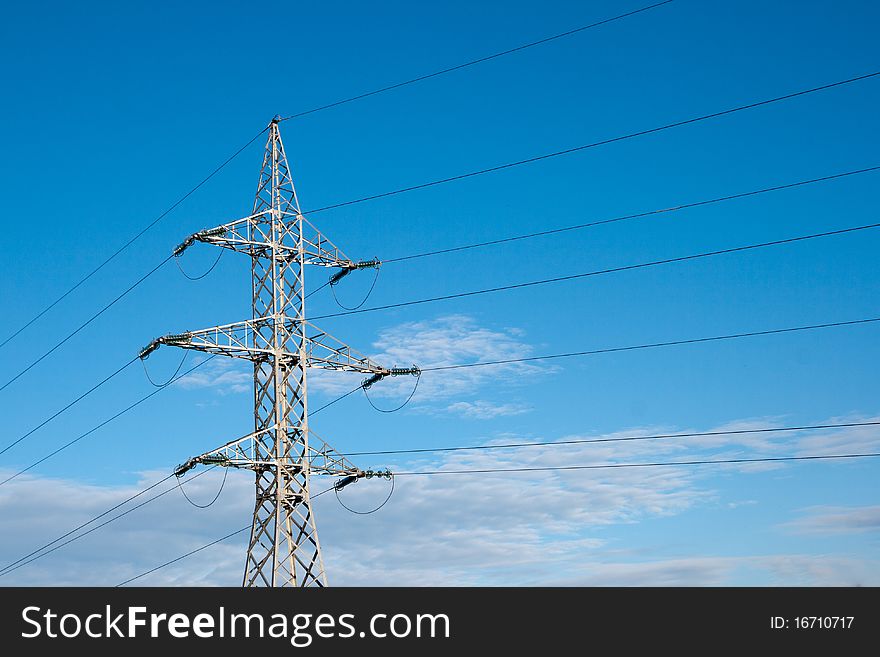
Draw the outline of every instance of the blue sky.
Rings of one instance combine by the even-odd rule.
[[[416,2],[291,4],[259,9],[237,3],[56,3],[8,6],[0,31],[1,66],[7,99],[0,110],[4,158],[0,298],[5,336],[125,241],[267,124],[273,114],[291,114],[643,6],[610,2],[449,2],[427,9]],[[378,515],[350,516],[328,495],[315,503],[331,583],[370,584],[877,584],[880,510],[876,486],[878,462],[637,471],[400,478],[392,501]],[[281,130],[305,210],[652,127],[877,70],[877,5],[865,2],[702,3],[678,0],[668,6],[429,81],[284,123]],[[877,329],[868,326],[428,376],[407,409],[385,416],[354,395],[315,418],[313,428],[340,451],[476,444],[877,418]],[[876,115],[880,83],[878,79],[478,178],[312,215],[312,220],[353,258],[383,258],[665,207],[879,164]],[[463,300],[322,320],[321,326],[370,355],[425,365],[606,347],[876,316],[880,280],[875,263],[880,233],[865,232],[788,246]],[[383,267],[370,306],[682,255],[876,222],[876,173],[663,216]],[[248,373],[215,362],[0,490],[3,564],[103,510],[188,457],[251,431]],[[170,264],[0,395],[4,445],[121,365],[156,335],[235,321],[250,316],[247,259],[228,253],[208,278],[190,283]],[[218,504],[206,511],[193,510],[177,492],[7,577],[2,583],[114,583],[249,523],[252,502],[250,478],[233,474]],[[97,276],[0,351],[0,373],[5,381],[163,258],[185,235],[249,213],[261,157],[261,139]],[[862,429],[761,438],[485,452],[470,457],[372,457],[361,465],[391,468],[525,465],[877,451],[876,431]],[[2,472],[15,472],[153,389],[137,365],[0,458]],[[244,547],[231,540],[141,582],[238,584]],[[149,358],[150,373],[162,380],[175,369],[181,355],[168,348]],[[354,382],[314,378],[312,406],[322,404]],[[384,495],[383,483],[365,482],[345,492],[365,508]],[[369,272],[340,284],[342,302],[356,304],[371,283]],[[194,274],[206,269],[215,253],[199,245],[181,263]],[[211,498],[220,479],[212,472],[192,484],[196,497]],[[327,290],[310,298],[310,315],[338,310]],[[388,383],[376,403],[393,406],[408,391]],[[326,280],[321,270],[309,272],[312,287]]]

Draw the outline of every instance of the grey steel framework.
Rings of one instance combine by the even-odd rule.
[[[327,582],[310,496],[310,478],[312,474],[337,475],[337,489],[362,477],[391,476],[358,469],[313,433],[308,425],[307,369],[311,367],[366,373],[365,387],[386,376],[418,373],[418,368],[383,368],[306,320],[304,275],[306,264],[339,269],[330,280],[334,283],[354,269],[379,266],[378,261],[354,262],[320,232],[301,213],[276,118],[270,124],[252,215],[190,236],[173,251],[178,256],[197,240],[250,255],[252,263],[252,318],[246,321],[158,338],[140,352],[143,359],[162,344],[252,361],[254,373],[254,432],[188,460],[175,471],[179,475],[200,464],[249,469],[255,472],[256,500],[243,580],[243,586],[324,586]]]

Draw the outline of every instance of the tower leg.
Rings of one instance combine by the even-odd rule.
[[[244,587],[263,586],[326,586],[326,579],[314,517],[308,497],[306,477],[302,474],[293,476],[288,482],[279,485],[278,471],[273,469],[258,473],[256,479],[257,496],[243,582]]]

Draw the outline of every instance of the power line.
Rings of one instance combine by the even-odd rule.
[[[423,368],[423,372],[514,363],[642,349],[666,346],[670,346],[739,338],[867,323],[880,321],[880,317],[867,319],[787,328],[693,339],[630,346],[523,358]],[[695,432],[684,434],[672,434],[616,439],[599,439],[585,440],[581,442],[606,442],[626,440],[643,440],[664,438],[774,432],[867,426],[880,424],[876,422],[859,422],[755,429],[751,430],[735,430],[711,432]],[[468,449],[493,449],[506,447],[536,446],[542,443],[524,443],[507,445],[400,450],[390,450],[349,453],[352,456],[463,450]],[[137,493],[132,497],[44,546],[21,558],[19,562],[47,547],[51,546],[82,527],[89,524],[173,476],[170,475],[164,479]],[[360,390],[361,385],[313,411],[312,415]],[[582,441],[556,441],[548,444],[572,444]],[[1,577],[18,562],[14,562],[0,572]],[[849,458],[849,456],[841,456],[824,458]],[[647,467],[638,464],[631,467]],[[613,467],[625,467],[619,464]],[[158,390],[149,394],[157,394]]]
[[[305,299],[307,299],[318,292],[326,287],[330,284],[329,280],[324,283],[311,291],[305,295]]]
[[[863,225],[764,242],[693,254],[574,274],[481,289],[371,307],[316,316],[314,320],[406,307],[519,289],[592,277],[718,256],[777,246],[878,228],[880,223]]]
[[[121,587],[127,584],[182,560],[190,556],[231,538],[252,528],[248,525],[239,529],[209,543],[201,546],[182,555],[153,568],[149,570],[145,571],[118,584],[114,587]]]
[[[92,523],[156,487],[175,476],[173,473],[135,493],[130,497],[73,529],[15,561],[0,569],[0,577],[17,568],[27,564],[88,534],[94,529],[75,537],[61,545],[31,559],[29,558],[54,545],[60,541],[86,526]],[[102,527],[116,519],[125,515],[135,508],[139,508],[175,489],[174,486],[161,493],[147,500],[143,503],[101,525],[95,529]],[[344,394],[312,412],[312,416],[333,404],[361,389],[361,386]],[[217,466],[213,466],[187,479],[184,483],[192,480],[211,470]],[[325,490],[311,498],[313,499],[329,491]],[[180,376],[185,376],[196,367]],[[155,390],[150,395],[156,394],[159,390]],[[207,362],[209,358],[195,367]]]
[[[715,255],[726,252],[731,252],[740,250],[744,250],[750,248],[757,248],[760,246],[766,246],[794,241],[798,241],[804,239],[809,239],[814,237],[827,236],[833,234],[838,234],[844,232],[849,232],[855,230],[862,230],[868,228],[872,228],[878,226],[879,224],[875,224],[868,226],[864,226],[826,233],[796,238],[792,238],[788,240],[783,240],[775,242],[767,243],[760,245],[753,245],[745,247],[740,247],[736,249],[726,250],[722,252],[715,252],[711,255]],[[61,342],[54,347],[48,352],[42,356],[22,372],[15,377],[0,388],[2,390],[24,373],[43,359],[78,332],[86,325],[92,321],[98,316],[115,303],[123,296],[129,292],[135,287],[130,288],[119,297],[113,301],[110,305],[106,307],[102,310],[96,315],[86,322],[86,324],[77,329],[74,333],[70,335]],[[828,456],[806,457],[799,457],[779,458],[774,460],[801,460],[809,458],[851,458],[872,456],[876,456],[876,454],[865,454],[863,455],[846,455]],[[867,77],[871,77],[877,73],[870,75],[839,83],[835,83],[834,85],[826,85],[826,87],[818,88],[820,89],[827,88],[831,86],[836,86],[839,84],[843,84],[847,82],[851,82],[857,79],[862,79]],[[164,261],[159,265],[152,271],[147,274],[135,284],[135,286],[141,282],[155,271],[164,264],[168,260]],[[833,324],[838,325],[866,322],[869,321],[877,321],[875,320],[860,320],[857,322],[848,322]],[[648,465],[664,465],[662,464],[632,464],[632,467],[645,467]],[[795,329],[784,329],[773,331],[773,333],[778,332],[782,332],[792,330],[805,330],[802,328],[797,328]],[[810,93],[810,91],[806,92],[800,92],[797,94],[793,94],[787,97],[791,97],[797,95],[801,95],[804,93]],[[699,255],[697,256],[688,256],[683,259],[689,259],[695,257],[703,257],[703,255]],[[627,464],[614,464],[613,468],[614,467],[622,467]],[[755,105],[765,104],[768,102],[776,102],[774,101],[765,101]],[[402,473],[405,474],[432,474],[430,473]],[[680,463],[683,464],[699,464],[696,462],[688,462],[686,463]],[[435,369],[451,369],[451,367],[441,367]],[[721,114],[728,113],[731,111],[739,111],[737,110],[728,110],[727,112],[719,113]],[[149,397],[158,392],[157,390],[146,397]],[[713,339],[724,339],[730,336],[725,336],[725,338],[710,338]],[[603,466],[583,466],[586,467],[605,467]],[[580,466],[569,466],[572,468],[580,468]],[[55,454],[61,450],[58,450],[49,456],[51,456]],[[536,159],[543,159],[547,156],[543,156]],[[701,339],[697,341],[705,341],[709,339]],[[85,436],[82,436],[74,441],[75,442]],[[831,325],[822,325],[821,327],[826,327]],[[477,364],[464,365],[467,366],[473,366]],[[739,460],[735,462],[746,462],[742,460]],[[442,471],[442,473],[447,473],[451,471]],[[768,332],[761,332],[761,334],[765,334]],[[808,327],[811,328],[818,328],[818,326],[814,327]],[[720,461],[713,461],[714,464]],[[745,337],[740,335],[735,337]],[[560,357],[559,355],[550,357]],[[115,419],[118,415],[110,419]],[[142,402],[138,402],[134,405],[136,405]],[[815,91],[819,89],[815,89],[811,91]],[[676,261],[680,259],[676,259],[672,261]],[[204,363],[200,363],[197,367]],[[71,444],[70,442],[65,448]],[[470,175],[477,175],[475,174],[467,174]],[[438,183],[430,183],[433,184],[440,184]],[[339,313],[342,314],[349,314],[347,313]],[[579,148],[575,150],[580,150],[580,146]],[[187,372],[187,374],[194,368]],[[126,410],[126,411],[133,407],[133,406]],[[96,429],[103,425],[103,424],[96,428]],[[507,168],[506,166],[501,168]],[[537,360],[537,357],[533,358]],[[532,360],[531,358],[526,360]],[[537,284],[535,283],[529,283],[532,284]],[[483,363],[486,364],[491,364],[489,363]],[[692,120],[687,122],[692,122]],[[7,482],[2,482],[1,484]]]
[[[216,503],[223,491],[228,478],[229,468],[224,468],[224,472],[220,487],[215,495],[211,500],[211,501],[205,504],[197,503],[192,500],[186,492],[181,483],[179,477],[177,477],[177,484],[184,498],[194,507],[200,509],[206,509],[211,507],[215,503]]]
[[[92,528],[44,551],[42,550],[61,540],[63,536],[31,553],[31,558],[24,557],[6,567],[0,574],[0,578],[49,554],[104,527],[138,509],[175,490],[177,486],[173,486],[136,505]],[[66,536],[91,523],[111,511],[108,510],[77,528],[68,532]],[[207,473],[216,466],[197,473],[187,479],[187,483]],[[141,491],[143,493],[171,477],[168,477]],[[115,506],[114,509],[137,497],[140,493]]]
[[[868,79],[880,75],[879,71],[772,98],[640,131],[525,159],[450,177],[326,206],[309,211],[315,213],[447,183],[581,151],[587,149],[694,123],[782,101]],[[100,269],[207,181],[262,134],[264,129],[194,188],[97,268],[18,331],[0,345],[1,347],[23,330]],[[104,312],[167,262],[169,257],[140,279],[131,287],[51,349],[0,387],[1,391],[54,351]]]
[[[859,325],[880,322],[880,317],[798,326],[687,339],[568,352],[538,356],[425,367],[419,368],[422,373],[427,372],[500,365],[596,355],[620,352],[721,341],[763,336]],[[779,431],[817,428],[815,429],[854,426],[867,426],[873,423],[851,423],[835,425],[819,425],[773,429],[766,429],[766,431]],[[430,451],[451,451],[464,448],[445,448],[439,449],[382,451],[374,452],[349,452],[350,456]],[[310,413],[314,415],[361,390],[363,386],[359,385]],[[707,432],[707,434],[676,434],[680,436],[695,435],[715,435]],[[541,443],[529,443],[526,445],[536,445]]]
[[[334,404],[361,390],[364,386],[360,385],[355,388],[323,405],[317,409],[310,412],[310,415],[314,415]]]
[[[764,100],[742,105],[732,108],[695,117],[594,142],[469,172],[372,195],[328,205],[307,211],[307,215],[397,195],[487,174],[582,151],[600,146],[627,140],[748,110],[861,81],[880,75],[880,71],[866,74]]]
[[[486,366],[518,363],[574,357],[622,352],[664,347],[703,343],[771,335],[815,330],[880,322],[880,317],[782,328],[696,338],[599,349],[563,353],[540,356],[517,358],[471,363],[435,366],[421,368],[422,372],[449,370]]]
[[[547,43],[638,14],[673,2],[673,0],[665,0],[660,2],[518,46],[483,57],[414,78],[343,99],[284,117],[280,120],[284,121],[308,115],[443,75],[530,48]],[[100,271],[210,180],[260,137],[267,130],[264,128],[219,165],[199,182],[98,265],[18,329],[0,343],[0,349],[29,327],[88,280]]]
[[[73,331],[36,359],[6,382],[0,387],[0,391],[5,389],[14,382],[51,354],[99,317],[137,287],[170,260],[174,255],[170,255],[164,259],[149,271],[141,277],[120,294],[81,324]]]
[[[477,474],[555,471],[637,468],[706,465],[721,464],[736,464],[840,459],[852,459],[880,457],[880,452],[874,453],[817,455],[751,458],[739,458],[712,460],[701,460],[635,463],[620,463],[562,466],[543,466],[512,468],[495,468],[398,472],[394,476],[413,476],[459,474]]]
[[[45,549],[52,546],[90,524],[120,508],[129,502],[152,490],[176,475],[172,473],[148,486],[138,491],[129,497],[96,516],[72,529],[46,544],[38,548],[1,568],[0,569],[0,578],[18,564],[39,553]]]
[[[568,154],[665,130],[731,114],[737,112],[755,108],[872,78],[880,75],[878,71],[792,93],[676,122],[587,144],[545,154],[480,170],[432,181],[318,208],[307,212],[315,213],[417,190],[511,168]],[[51,353],[92,321],[167,262],[169,257],[143,277],[134,285],[63,340],[18,374],[0,387],[0,392]],[[198,186],[200,186],[260,136],[266,130],[264,129]],[[354,312],[366,312],[371,309],[362,309]],[[75,289],[71,288],[65,296]],[[6,340],[12,339],[17,333]],[[195,192],[196,187],[190,193]],[[182,202],[184,196],[178,203]],[[122,249],[127,248],[127,244]]]
[[[0,450],[1,455],[25,439],[76,404],[126,369],[138,359],[136,357],[126,363],[111,374],[103,379],[88,390],[80,395],[72,401],[18,438],[13,441]]]
[[[466,68],[569,36],[641,13],[670,3],[674,0],[665,0],[665,1],[654,4],[586,25],[534,41],[486,56],[380,88],[336,101],[281,118],[281,122],[301,117],[373,96]]]
[[[186,371],[182,374],[171,380],[163,386],[156,389],[92,428],[19,471],[0,482],[1,487],[14,479],[27,472],[75,444],[84,438],[90,435],[109,423],[143,403],[166,388],[172,383],[186,376],[212,359],[213,355],[198,363]]]
[[[870,224],[864,226],[860,226],[774,241],[697,254],[621,267],[550,279],[488,289],[462,293],[429,299],[394,304],[322,316],[323,317],[332,317],[347,314],[351,312],[364,312],[442,300],[511,289],[554,282],[569,280],[590,276],[670,263],[711,256],[732,253],[745,250],[777,245],[835,235],[878,227],[880,224]],[[136,359],[133,359],[94,386],[82,395],[19,438],[0,450],[0,454],[4,453],[79,401],[128,367]],[[529,360],[538,360],[599,353],[608,353],[609,350],[595,350],[588,352],[578,352],[539,357],[501,361],[497,361],[489,363],[469,364],[457,366],[445,366],[438,368],[429,368],[425,370],[438,369],[450,369],[456,367],[471,367],[479,365],[499,364],[513,362],[523,362]],[[158,391],[155,391],[87,433],[80,436],[64,446],[3,482],[0,482],[0,486],[23,473],[78,441],[112,420],[143,402]],[[735,337],[746,337],[754,334],[738,334],[730,336],[718,336],[711,338],[702,338],[695,340],[677,341],[670,343],[663,343],[616,348],[610,351],[638,349],[675,344],[686,344],[710,340],[731,339]],[[826,180],[841,176],[875,170],[877,166],[869,169],[862,169],[855,172],[849,172],[790,184],[780,188],[821,180]],[[846,325],[850,322],[804,327],[799,327],[795,329],[782,329],[783,331],[796,330],[804,330],[834,326]],[[320,408],[316,412],[358,391],[360,386]],[[100,312],[102,312],[119,300],[120,296]],[[868,320],[858,320],[857,324],[875,320]],[[769,333],[761,331],[756,335],[765,335]],[[79,329],[65,339],[65,340],[75,334]],[[191,372],[193,368],[186,372],[183,376]],[[748,192],[745,194],[751,194],[757,192]]]
[[[603,225],[679,211],[758,195],[778,191],[829,181],[846,177],[880,170],[880,165],[855,170],[763,188],[684,204],[605,219],[491,240],[407,255],[382,260],[382,265],[398,262],[479,248],[585,229]]]
[[[251,524],[239,529],[211,542],[201,546],[184,554],[128,579],[116,585],[115,587],[120,587],[182,560],[190,556],[231,538],[246,531],[251,529]],[[310,498],[315,499],[335,488],[331,487],[316,494]]]
[[[446,447],[401,449],[355,452],[348,452],[347,456],[363,456],[468,451],[476,451],[520,448],[561,446],[586,444],[642,441],[676,438],[707,437],[799,431],[876,426],[880,425],[880,421],[808,425],[781,427],[769,427],[750,429],[708,431],[704,432],[674,433],[619,437],[533,442],[523,442],[485,445]]]
[[[120,247],[96,267],[76,282],[61,295],[39,312],[27,322],[0,343],[0,349],[16,337],[106,266],[187,199],[230,163],[266,131],[264,128],[205,177]]]
[[[523,472],[605,469],[687,466],[800,461],[839,459],[852,459],[880,457],[880,452],[859,454],[811,455],[801,456],[704,460],[643,463],[606,464],[566,466],[528,467],[520,468],[496,468],[453,470],[416,471],[395,473],[395,476],[424,476],[431,475],[464,474],[518,473]],[[222,537],[124,581],[115,586],[119,587],[170,565],[239,534],[251,528],[246,526]],[[314,499],[334,488],[331,487],[312,497]]]
[[[280,120],[285,121],[325,110],[446,74],[579,33],[606,24],[626,18],[673,2],[673,0],[665,0],[660,2],[531,42],[506,50],[391,85],[353,96],[284,117]],[[33,324],[117,257],[210,180],[259,138],[268,128],[264,128],[226,159],[206,176],[104,260],[0,343],[0,349]]]

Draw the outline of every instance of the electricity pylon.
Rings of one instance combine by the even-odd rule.
[[[353,262],[302,215],[276,118],[270,124],[252,213],[248,216],[190,236],[173,251],[177,257],[196,240],[249,255],[252,263],[252,320],[157,338],[140,352],[143,359],[162,344],[252,361],[254,374],[254,432],[190,459],[174,471],[178,476],[199,464],[250,469],[256,473],[256,500],[242,586],[323,586],[327,583],[310,496],[310,475],[315,474],[338,475],[337,489],[360,478],[388,474],[360,470],[316,436],[308,425],[307,369],[311,367],[368,374],[364,387],[386,376],[418,373],[417,368],[383,368],[306,320],[304,275],[307,264],[340,269],[331,278],[332,284],[354,269],[379,266],[379,261]]]

